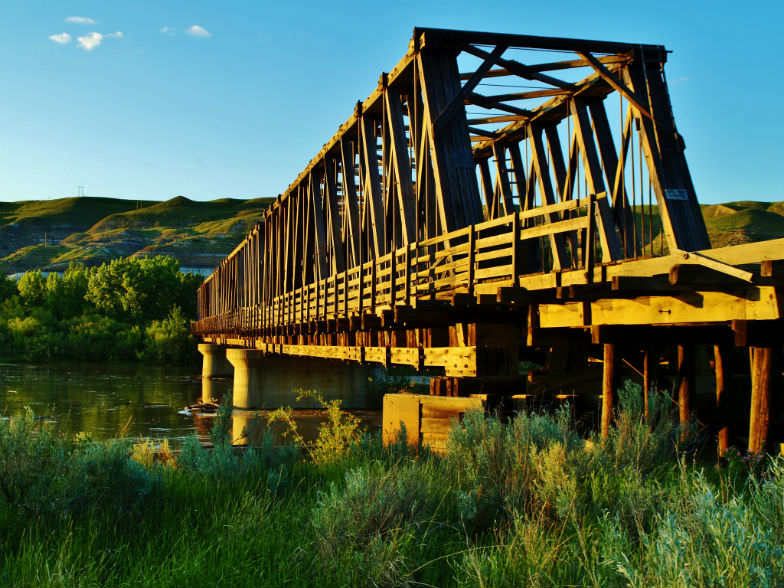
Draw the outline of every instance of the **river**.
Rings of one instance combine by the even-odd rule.
[[[87,433],[97,440],[117,437],[166,439],[176,448],[189,436],[195,434],[205,442],[215,417],[196,414],[186,409],[206,395],[220,399],[232,390],[231,378],[202,381],[198,367],[163,367],[134,364],[49,363],[45,364],[0,363],[0,416],[7,418],[30,408],[35,416],[66,434]],[[283,406],[293,406],[301,431],[306,438],[314,438],[324,415],[313,402],[297,403],[295,399],[299,389],[317,389],[328,399],[341,398],[345,408],[359,417],[366,431],[376,432],[380,425],[380,412],[387,374],[384,370],[350,366],[323,360],[271,359],[264,363],[262,374],[262,417],[267,410]]]

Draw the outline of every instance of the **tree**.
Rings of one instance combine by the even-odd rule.
[[[46,300],[46,281],[40,270],[26,272],[22,275],[17,283],[18,290],[23,303],[26,308],[41,307]]]
[[[134,258],[117,259],[108,264],[103,264],[90,275],[86,297],[99,311],[119,320],[128,320],[135,324],[165,319],[174,305],[180,305],[189,311],[195,304],[196,289],[193,285],[195,280],[180,273],[178,260],[169,256],[157,256],[142,259]]]
[[[4,274],[0,274],[0,302],[8,299],[12,296],[19,294],[16,281],[9,277]]]

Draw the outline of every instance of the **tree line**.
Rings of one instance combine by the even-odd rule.
[[[54,272],[45,277],[40,270],[28,271],[17,280],[0,275],[0,358],[34,362],[50,360],[117,361],[143,361],[159,363],[186,363],[197,359],[196,343],[189,331],[189,321],[196,316],[196,291],[203,278],[197,274],[180,272],[178,261],[169,255],[143,258],[121,258],[97,267],[89,268],[80,263],[72,263],[62,275]]]

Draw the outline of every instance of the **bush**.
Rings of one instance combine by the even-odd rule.
[[[444,486],[444,479],[433,466],[424,468],[414,463],[385,470],[377,465],[367,465],[348,471],[345,475],[345,485],[332,483],[328,491],[320,493],[317,505],[312,512],[312,521],[321,558],[336,569],[349,570],[352,583],[362,585],[382,585],[387,586],[408,585],[410,567],[405,556],[407,547],[424,528],[434,522],[439,507],[448,488]]]
[[[192,362],[198,354],[195,338],[190,334],[187,322],[179,306],[173,306],[166,320],[154,320],[145,330],[144,349],[140,357],[147,361],[170,364]]]
[[[27,514],[64,516],[96,508],[111,508],[118,512],[138,511],[157,484],[153,474],[129,458],[130,446],[126,442],[99,443],[79,438],[64,438],[45,428],[42,420],[36,420],[29,408],[24,415],[0,421],[0,489],[2,500],[10,507]]]

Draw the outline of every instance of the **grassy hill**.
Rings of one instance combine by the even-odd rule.
[[[179,196],[165,202],[133,201],[110,198],[79,197],[54,200],[0,203],[0,271],[12,273],[38,268],[46,270],[62,270],[72,260],[94,265],[117,257],[150,254],[169,254],[179,259],[181,266],[212,268],[231,250],[254,225],[272,200],[262,198],[247,200],[225,198],[208,202],[198,202]]]
[[[225,198],[207,202],[196,202],[180,195],[167,201],[133,201],[111,198],[77,197],[45,201],[0,202],[0,272],[14,273],[32,269],[57,270],[65,268],[71,260],[94,265],[122,256],[169,254],[176,257],[184,267],[212,268],[233,249],[257,221],[273,199],[260,198],[248,200]],[[784,202],[739,201],[713,205],[704,205],[702,209],[712,244],[716,247],[784,237]],[[44,247],[44,233],[47,243]]]

